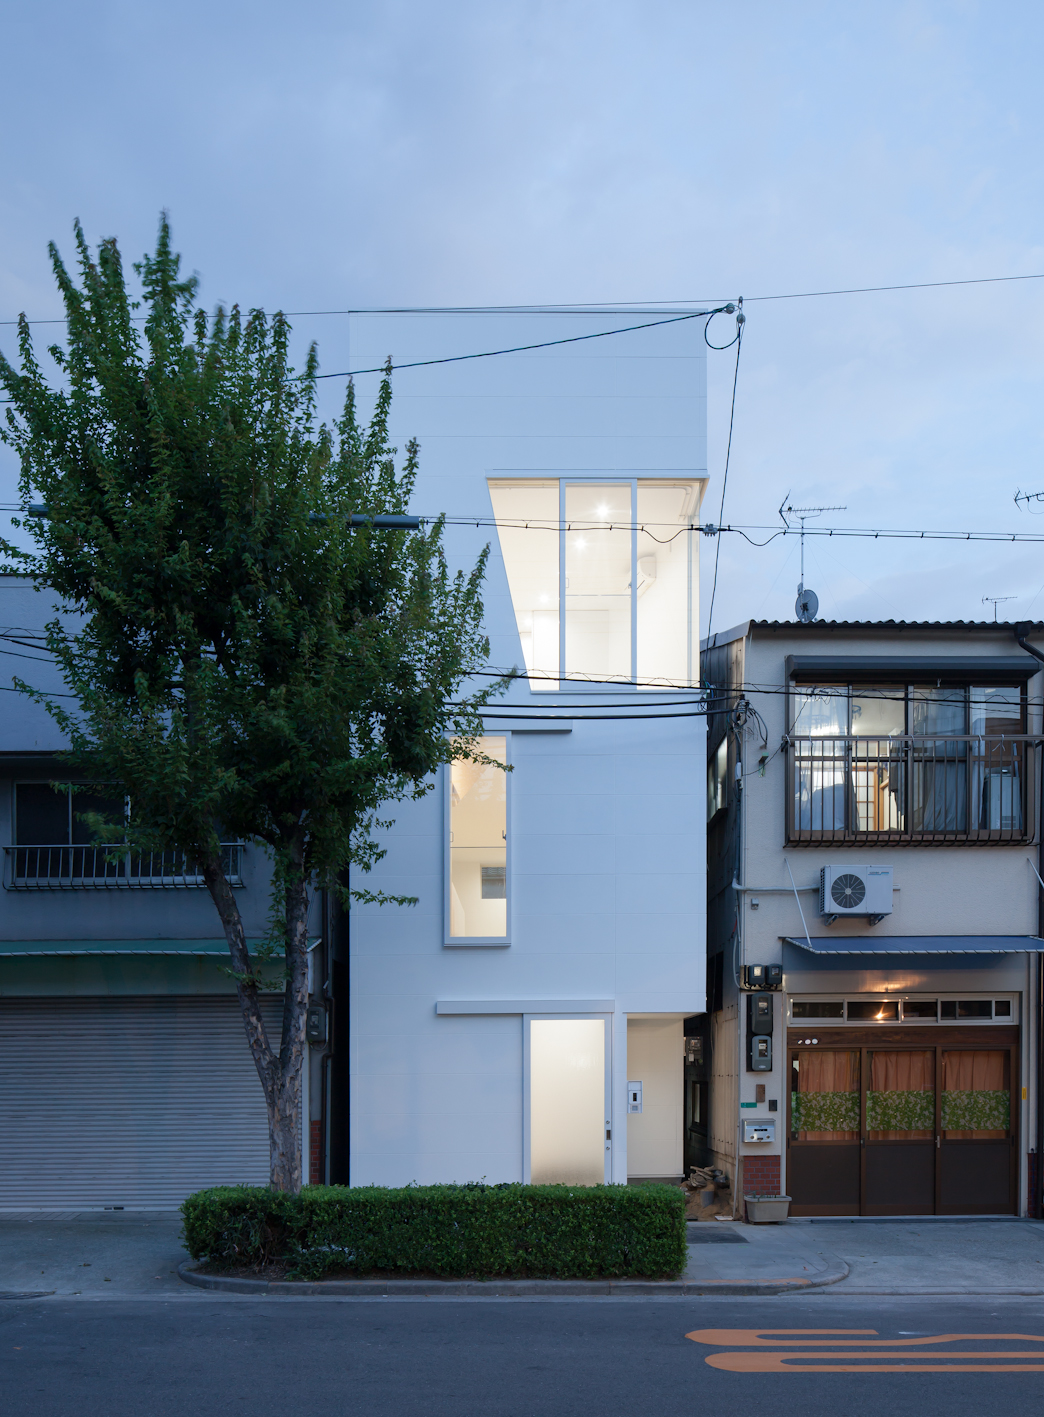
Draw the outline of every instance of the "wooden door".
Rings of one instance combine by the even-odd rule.
[[[863,1049],[864,1103],[862,1121],[862,1215],[898,1215],[933,1214],[936,1201],[936,1049]]]
[[[977,1047],[940,1049],[937,1134],[938,1172],[936,1207],[938,1214],[1016,1214],[1017,1169],[1011,1081],[1016,1074],[1014,1049]]]
[[[788,1105],[788,1191],[792,1198],[791,1213],[795,1215],[856,1215],[860,1213],[860,1098],[861,1054],[858,1048],[799,1047],[790,1049],[790,1087]]]

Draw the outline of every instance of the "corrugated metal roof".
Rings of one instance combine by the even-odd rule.
[[[841,621],[819,620],[809,623],[790,621],[753,620],[749,622],[751,628],[784,629],[809,633],[819,629],[911,629],[922,630],[945,629],[981,629],[1000,632],[1004,631],[1013,636],[1017,626],[1028,622],[995,622],[991,620],[975,621],[956,620],[952,621],[908,621],[890,619],[874,621]],[[1030,622],[1030,633],[1044,631],[1044,622]]]

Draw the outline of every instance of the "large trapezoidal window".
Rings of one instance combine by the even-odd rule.
[[[576,682],[652,683],[683,687],[693,683],[695,638],[698,628],[697,591],[697,532],[693,528],[704,486],[700,479],[606,478],[602,479],[491,479],[490,493],[526,668],[533,690],[556,690],[564,680]]]

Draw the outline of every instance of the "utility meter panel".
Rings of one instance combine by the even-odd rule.
[[[775,1120],[756,1122],[744,1120],[742,1124],[743,1134],[742,1141],[746,1143],[766,1142],[771,1143],[775,1141]]]
[[[751,1034],[748,1038],[748,1071],[755,1072],[772,1072],[772,1036]]]
[[[774,1019],[774,999],[771,993],[747,994],[747,1014],[748,1034],[772,1035]]]

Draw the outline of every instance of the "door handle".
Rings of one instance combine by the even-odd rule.
[[[937,1133],[935,1140],[935,1142],[937,1149],[940,1149],[940,1137]]]

